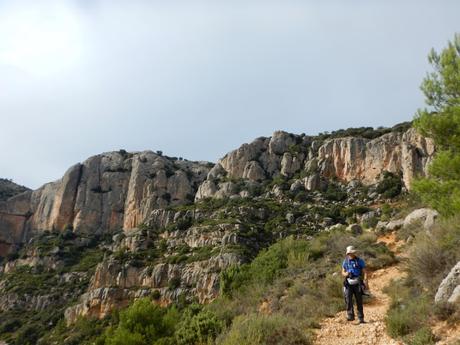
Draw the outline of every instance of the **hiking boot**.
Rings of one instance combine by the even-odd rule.
[[[359,322],[359,324],[365,324],[366,323],[364,319],[360,319]]]
[[[347,317],[347,321],[353,321],[356,319],[353,317]]]

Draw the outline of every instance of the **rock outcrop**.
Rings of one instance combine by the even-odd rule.
[[[425,230],[430,230],[433,226],[435,222],[439,215],[439,214],[436,210],[425,208],[420,208],[422,209],[417,209],[413,211],[405,217],[403,224],[404,228],[414,224],[421,224]]]
[[[444,302],[453,303],[460,301],[460,262],[458,262],[451,270],[448,275],[444,278],[439,287],[436,293],[435,298],[435,302],[438,303]]]
[[[0,178],[0,202],[5,201],[14,196],[22,193],[29,190],[27,187],[19,185],[8,179]]]
[[[70,168],[60,180],[49,183],[36,190],[17,195],[0,204],[0,256],[4,256],[26,241],[35,232],[46,230],[62,230],[67,228],[83,232],[107,233],[122,229],[129,231],[147,220],[155,210],[208,197],[218,198],[251,196],[251,190],[257,189],[261,182],[280,176],[298,178],[291,188],[303,188],[308,191],[326,189],[328,179],[335,178],[343,182],[357,181],[367,185],[377,182],[384,171],[400,174],[408,189],[414,176],[425,174],[435,148],[431,141],[417,134],[413,128],[403,133],[390,132],[372,140],[358,137],[349,137],[321,140],[317,137],[298,135],[276,130],[270,138],[260,137],[227,154],[214,165],[208,162],[195,162],[171,158],[149,151],[130,153],[123,151],[100,154]],[[281,193],[276,185],[272,192],[276,195]],[[238,180],[245,180],[243,189]]]
[[[196,198],[230,196],[236,194],[228,185],[218,181],[220,175],[232,179],[248,179],[256,182],[280,176],[291,178],[297,174],[304,176],[301,180],[307,190],[316,190],[322,188],[321,180],[333,178],[346,182],[357,180],[367,185],[375,183],[380,179],[383,171],[391,172],[402,176],[405,186],[409,189],[414,176],[422,176],[426,174],[428,164],[431,160],[435,149],[432,141],[419,135],[414,129],[410,129],[403,133],[397,132],[390,132],[374,139],[368,139],[357,137],[347,137],[321,140],[317,138],[303,135],[296,135],[277,130],[270,138],[261,137],[248,144],[244,144],[239,148],[230,152],[220,159],[199,189]]]
[[[199,186],[210,170],[212,163],[204,162],[195,162],[173,159],[148,151],[131,154],[123,151],[100,154],[90,158],[81,164],[77,164],[71,167],[60,180],[46,184],[33,192],[29,191],[14,197],[0,205],[0,255],[4,255],[15,246],[27,240],[33,232],[39,232],[45,230],[62,230],[68,228],[83,232],[112,232],[116,230],[135,228],[147,218],[154,209],[192,201]]]

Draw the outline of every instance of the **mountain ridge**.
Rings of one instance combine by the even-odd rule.
[[[409,189],[411,180],[417,175],[425,175],[426,167],[434,153],[434,147],[430,140],[422,137],[412,129],[401,131],[406,125],[395,125],[396,130],[385,130],[370,132],[365,126],[361,130],[374,138],[344,136],[335,138],[333,133],[323,139],[319,136],[298,135],[282,131],[275,131],[271,137],[260,137],[229,152],[215,163],[203,161],[191,161],[163,155],[161,151],[142,151],[131,153],[122,150],[95,155],[69,168],[61,179],[47,183],[35,190],[16,195],[0,205],[0,240],[5,247],[15,248],[32,236],[36,232],[55,229],[62,231],[68,227],[77,231],[93,231],[112,232],[119,229],[130,230],[145,222],[153,210],[173,205],[192,203],[203,198],[246,197],[259,193],[266,183],[277,178],[295,178],[293,189],[302,187],[309,191],[327,189],[327,180],[336,178],[345,183],[355,180],[368,184],[377,183],[384,170],[401,175],[404,185]],[[356,133],[358,129],[351,129],[340,133]],[[0,255],[6,255],[4,248]]]

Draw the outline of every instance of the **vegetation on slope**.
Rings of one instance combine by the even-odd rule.
[[[8,179],[0,178],[0,201],[4,201],[10,198],[11,197],[29,190],[28,188],[17,184],[12,181],[12,180]]]
[[[434,321],[445,320],[453,324],[460,322],[460,306],[449,303],[434,304],[434,296],[441,281],[459,260],[460,232],[459,220],[460,204],[460,35],[458,34],[439,55],[433,49],[429,56],[429,61],[435,70],[427,76],[423,82],[421,88],[425,95],[428,107],[419,111],[415,120],[415,125],[423,134],[433,138],[438,151],[429,169],[429,177],[415,181],[413,188],[416,195],[423,202],[439,211],[444,219],[435,226],[429,233],[419,230],[420,226],[415,225],[412,229],[401,231],[399,236],[404,239],[413,238],[412,243],[408,246],[409,254],[407,262],[407,278],[387,288],[394,300],[387,317],[387,325],[390,335],[403,338],[406,343],[415,345],[434,344],[436,340],[430,326]]]
[[[101,321],[92,320],[100,334],[95,333],[94,328],[88,326],[88,321],[84,319],[68,327],[61,324],[43,340],[50,344],[147,345],[153,344],[188,345],[209,344],[213,343],[225,345],[290,344],[311,344],[310,331],[316,327],[322,317],[334,314],[343,307],[342,279],[333,273],[339,271],[340,259],[343,255],[343,249],[346,245],[353,244],[362,249],[363,256],[375,265],[380,266],[394,262],[394,258],[389,250],[381,243],[377,244],[375,235],[369,233],[358,236],[350,235],[341,230],[323,233],[312,240],[287,238],[276,243],[259,253],[253,261],[240,267],[233,267],[222,273],[222,294],[213,303],[204,306],[183,301],[165,308],[157,307],[150,298],[139,299],[126,309],[118,312]]]
[[[419,111],[416,117],[415,125],[423,134],[433,138],[438,149],[436,156],[429,168],[430,177],[416,181],[414,185],[414,190],[421,198],[425,202],[447,216],[451,216],[460,213],[460,34],[457,34],[444,50],[439,54],[432,50],[428,58],[434,69],[423,81],[421,88],[425,95],[428,107]]]

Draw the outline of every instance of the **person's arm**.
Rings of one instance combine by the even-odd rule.
[[[349,274],[345,267],[346,267],[345,260],[342,265],[342,271],[341,273],[343,277],[348,277]]]
[[[363,260],[364,267],[362,268],[363,276],[363,281],[367,289],[369,289],[368,276],[368,272],[366,267],[365,266],[364,262]]]

